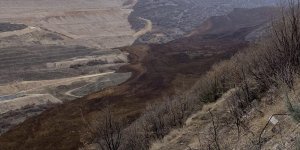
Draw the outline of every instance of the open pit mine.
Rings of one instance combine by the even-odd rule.
[[[150,29],[149,25],[138,31],[132,30],[128,18],[136,1],[108,0],[94,0],[90,1],[80,0],[74,0],[70,1],[66,0],[1,0],[0,3],[0,134],[6,131],[11,127],[23,121],[27,118],[38,114],[56,104],[60,104],[66,101],[72,100],[103,89],[112,86],[125,82],[131,76],[130,72],[117,73],[116,71],[122,66],[129,63],[127,52],[123,52],[115,47],[120,47],[130,45],[140,36]]]
[[[147,104],[157,101],[168,94],[173,94],[178,87],[185,89],[181,81],[191,85],[216,62],[230,57],[239,49],[247,46],[248,42],[247,38],[253,39],[268,22],[276,10],[265,6],[274,5],[276,0],[153,0],[0,0],[0,145],[6,148],[21,149],[18,145],[22,145],[26,148],[41,149],[75,149],[80,145],[80,132],[83,125],[81,118],[81,114],[91,117],[93,113],[101,111],[105,104],[114,105],[117,113],[129,124],[143,112]],[[68,129],[73,129],[72,133],[64,132]],[[45,142],[47,138],[52,142]],[[242,18],[244,22],[238,22]],[[71,137],[62,139],[66,136]],[[252,10],[258,7],[262,8]]]

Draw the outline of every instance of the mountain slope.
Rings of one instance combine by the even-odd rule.
[[[236,28],[226,30],[221,34],[212,34],[208,31],[204,34],[196,34],[164,44],[142,45],[136,45],[120,48],[124,51],[129,52],[130,64],[121,68],[119,72],[132,72],[133,76],[128,81],[121,85],[103,90],[89,95],[80,99],[65,103],[47,111],[36,117],[34,117],[17,126],[0,137],[0,144],[2,149],[75,149],[82,145],[81,140],[81,131],[85,128],[86,124],[82,121],[82,115],[88,120],[94,119],[95,115],[108,105],[112,105],[112,112],[119,117],[126,123],[129,124],[139,116],[148,103],[152,103],[159,100],[166,95],[172,95],[178,87],[187,88],[182,86],[182,80],[191,86],[198,77],[206,71],[216,62],[230,57],[237,51],[247,46],[248,42],[243,38],[250,33],[260,25],[270,19],[267,15],[264,19],[247,25],[242,26],[237,24]],[[251,13],[251,10],[245,9],[245,13],[239,17],[245,17],[249,16],[247,12]],[[219,26],[214,29],[216,30],[223,27]]]
[[[152,145],[151,150],[173,150],[194,149],[207,150],[212,143],[214,143],[213,126],[210,111],[214,116],[215,123],[217,127],[217,133],[218,141],[222,149],[258,149],[257,143],[259,139],[259,136],[266,125],[266,129],[262,136],[262,150],[273,149],[290,149],[288,150],[296,149],[300,130],[299,125],[291,116],[281,115],[275,115],[272,121],[267,124],[269,119],[275,114],[288,114],[288,110],[286,106],[286,102],[282,99],[286,97],[285,93],[277,89],[269,90],[265,96],[258,100],[256,100],[251,104],[253,108],[250,109],[243,117],[243,122],[240,126],[240,134],[230,111],[228,104],[233,97],[235,89],[231,89],[220,98],[217,102],[205,105],[202,110],[194,114],[185,122],[185,127],[171,131],[163,140],[157,141]],[[287,94],[293,99],[299,96],[299,84],[298,80],[294,90],[297,93],[291,92]]]
[[[137,42],[144,43],[163,43],[171,41],[182,37],[190,32],[201,24],[206,20],[211,17],[216,16],[221,16],[231,12],[235,8],[255,8],[265,6],[274,6],[278,0],[183,0],[139,0],[134,7],[134,11],[130,14],[129,19],[135,30],[140,29],[145,24],[138,18],[140,17],[146,19],[151,20],[153,25],[153,30],[149,33],[139,38]]]

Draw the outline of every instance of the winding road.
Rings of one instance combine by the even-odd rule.
[[[143,29],[140,30],[133,35],[135,37],[139,37],[147,33],[152,31],[153,26],[152,21],[141,17],[139,17],[139,19],[146,22],[146,24]]]

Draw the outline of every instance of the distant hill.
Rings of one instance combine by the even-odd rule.
[[[229,31],[236,30],[242,28],[255,27],[262,26],[268,23],[277,16],[280,12],[278,8],[274,7],[260,7],[258,8],[249,9],[245,9],[237,8],[235,9],[227,15],[224,15],[211,17],[205,21],[199,26],[195,29],[193,29],[191,33],[187,35],[189,36],[198,35],[204,35],[204,34],[212,36],[214,35],[218,35],[222,36],[223,33],[227,33]]]
[[[154,43],[158,43],[167,42],[179,38],[188,33],[203,22],[210,17],[224,15],[230,12],[235,8],[252,8],[266,6],[274,6],[278,0],[183,0],[139,0],[137,4],[133,8],[134,10],[129,17],[129,21],[130,21],[134,29],[138,29],[142,27],[143,23],[137,18],[140,17],[151,20],[153,24],[154,28],[152,32],[140,38],[138,42]]]

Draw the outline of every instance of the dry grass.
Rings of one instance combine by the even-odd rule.
[[[215,102],[227,91],[233,87],[236,91],[230,91],[231,94],[224,104],[224,98],[213,105],[206,110],[203,116],[200,115],[202,122],[198,122],[192,126],[201,129],[200,134],[195,131],[188,130],[183,133],[197,137],[200,145],[198,148],[209,149],[232,149],[236,147],[243,149],[259,148],[269,140],[263,136],[262,129],[267,130],[269,128],[264,129],[264,125],[269,119],[260,115],[266,115],[269,117],[275,114],[279,114],[279,118],[288,116],[283,100],[272,100],[277,105],[263,106],[268,103],[263,101],[265,94],[274,87],[286,86],[288,90],[293,89],[295,82],[295,75],[299,73],[300,55],[298,47],[299,42],[294,39],[299,39],[300,23],[299,19],[300,9],[300,5],[295,7],[291,0],[290,6],[287,11],[282,14],[282,18],[274,22],[268,37],[252,47],[237,54],[228,61],[222,62],[215,66],[203,76],[191,91],[187,92],[182,96],[174,97],[167,101],[153,107],[146,111],[139,120],[139,126],[145,127],[141,132],[146,135],[147,141],[160,140],[175,127],[181,127],[186,117],[181,117],[180,113],[175,114],[178,124],[172,122],[172,115],[172,108],[175,108],[176,112],[180,112],[182,107],[176,107],[172,103],[179,103],[184,106],[185,115],[192,113],[201,102]],[[172,143],[173,147],[169,148],[163,147],[157,149],[187,149],[191,146],[185,143],[189,141],[188,136],[173,137],[177,140],[178,144]],[[244,142],[239,138],[244,137]],[[160,146],[155,145],[156,148]]]
[[[285,98],[285,93],[283,90],[275,89],[269,91],[259,100],[252,103],[253,107],[244,115],[243,120],[246,126],[242,129],[240,137],[237,137],[237,129],[230,118],[229,108],[225,107],[234,95],[235,88],[222,96],[217,102],[204,105],[202,110],[192,115],[186,122],[186,126],[184,128],[173,130],[162,140],[157,141],[151,145],[151,150],[188,150],[189,148],[202,150],[209,149],[213,142],[211,134],[212,126],[212,122],[210,121],[209,112],[210,110],[218,119],[218,138],[222,149],[253,149],[258,148],[258,139],[261,131],[268,121],[269,117],[275,114],[281,114],[288,113],[285,101],[281,100]],[[275,118],[279,120],[277,125],[270,124],[267,128],[262,136],[264,140],[262,149],[272,149],[278,147],[285,149],[291,149],[297,142],[293,140],[298,138],[300,131],[299,124],[293,120],[291,116],[279,116]],[[289,96],[294,98],[299,96],[299,90],[300,92],[299,83],[295,88],[295,92],[289,92]]]

